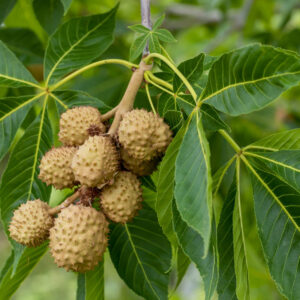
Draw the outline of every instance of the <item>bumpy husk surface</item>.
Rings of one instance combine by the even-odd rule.
[[[119,142],[131,157],[141,160],[146,160],[148,161],[163,154],[171,141],[172,133],[168,125],[164,122],[162,118],[152,112],[149,112],[143,109],[136,109],[124,114],[118,130],[118,134]]]
[[[71,163],[74,155],[77,150],[76,147],[61,147],[57,148],[53,148],[44,155],[39,166],[40,170],[39,178],[48,185],[53,185],[57,189],[69,188],[73,187],[75,182],[75,178],[71,167]]]
[[[60,122],[59,140],[65,145],[71,145],[71,146],[83,144],[85,140],[89,138],[89,129],[93,128],[94,131],[96,127],[99,129],[99,133],[105,133],[106,129],[104,125],[101,121],[101,115],[97,108],[89,106],[79,106],[68,110],[61,115]]]
[[[9,227],[10,237],[19,243],[29,247],[36,247],[40,245],[48,238],[49,234],[49,230],[53,225],[53,219],[48,212],[49,208],[48,204],[38,199],[32,200],[22,204],[19,208],[15,210],[11,221]]]
[[[93,136],[88,139],[84,144],[80,146],[73,158],[72,165],[72,169],[75,175],[75,179],[83,185],[90,187],[96,187],[100,188],[111,180],[117,172],[119,168],[120,161],[118,152],[115,146],[110,137],[98,136]]]
[[[106,220],[104,215],[93,208],[79,205],[72,205],[60,211],[61,212],[55,220],[55,225],[50,231],[50,250],[55,262],[58,266],[66,269],[67,271],[72,270],[76,272],[85,272],[93,269],[99,262],[102,258],[107,246],[108,223]]]
[[[141,207],[142,197],[142,191],[140,186],[140,182],[137,177],[133,173],[125,171],[121,171],[115,178],[113,185],[108,185],[104,187],[100,195],[102,208],[105,215],[111,220],[115,222],[125,223],[131,220],[135,216],[137,215],[138,211]]]

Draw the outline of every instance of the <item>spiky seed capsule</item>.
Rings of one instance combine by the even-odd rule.
[[[102,191],[100,196],[102,208],[105,215],[110,219],[115,222],[125,223],[131,220],[136,215],[138,211],[141,207],[142,197],[142,191],[140,186],[140,182],[134,174],[130,172],[124,171],[120,171],[117,175],[112,185],[108,185],[104,187]]]
[[[48,238],[49,234],[49,230],[53,225],[53,219],[48,212],[49,208],[48,204],[38,199],[29,201],[22,205],[17,209],[14,212],[11,222],[9,226],[10,237],[19,243],[29,247],[36,247],[40,245]]]
[[[103,214],[91,207],[87,207],[79,205],[72,205],[60,211],[61,212],[55,220],[55,225],[50,231],[50,250],[56,264],[60,267],[78,272],[85,272],[93,269],[100,261],[107,246],[108,223]]]
[[[79,106],[68,110],[61,115],[60,122],[59,140],[65,145],[71,145],[69,146],[79,145],[83,144],[85,140],[89,137],[89,129],[92,127],[94,131],[97,127],[99,129],[99,133],[105,133],[106,129],[104,125],[101,121],[101,115],[97,108],[89,106]]]
[[[88,139],[84,144],[80,146],[78,150],[74,156],[72,162],[72,167],[76,180],[80,182],[83,185],[90,187],[96,187],[101,188],[105,184],[111,180],[119,169],[119,155],[115,146],[112,141],[110,137],[98,136],[93,136]]]
[[[119,127],[118,134],[120,143],[131,157],[143,160],[150,160],[164,153],[170,142],[172,133],[168,125],[164,123],[163,119],[151,112],[141,109],[136,109],[129,112],[124,115]]]
[[[120,152],[121,156],[122,164],[124,167],[126,169],[139,176],[144,176],[152,174],[156,169],[157,165],[160,159],[156,157],[149,161],[142,160],[131,157],[125,149],[121,148]]]
[[[53,148],[44,155],[39,166],[40,170],[39,178],[48,185],[53,185],[57,189],[61,189],[69,187],[73,187],[75,180],[73,172],[71,168],[71,164],[73,157],[77,150],[75,147],[61,147],[59,148]]]

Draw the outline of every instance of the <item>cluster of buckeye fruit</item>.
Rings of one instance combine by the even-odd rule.
[[[124,114],[116,136],[112,137],[107,133],[107,126],[101,120],[101,115],[97,108],[86,106],[71,108],[61,115],[60,124],[59,139],[64,146],[53,148],[45,154],[41,160],[39,178],[48,185],[52,185],[57,189],[71,188],[75,186],[79,192],[79,200],[52,213],[48,204],[38,199],[22,204],[14,213],[9,228],[10,236],[19,243],[31,247],[40,246],[49,236],[51,253],[57,265],[66,269],[78,272],[85,272],[92,269],[97,265],[106,249],[109,220],[114,222],[125,223],[131,220],[138,212],[141,207],[142,193],[138,176],[150,175],[155,169],[171,140],[171,132],[168,125],[164,123],[163,119],[151,112],[136,109]],[[93,209],[92,202],[96,199],[100,199],[100,210]]]

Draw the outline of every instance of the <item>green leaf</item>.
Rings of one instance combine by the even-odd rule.
[[[177,240],[174,231],[172,221],[172,203],[174,196],[175,174],[175,164],[178,153],[186,130],[186,126],[183,126],[177,134],[167,149],[159,168],[158,173],[157,189],[156,200],[156,208],[155,208],[160,226],[161,226],[164,233],[172,244],[177,244]]]
[[[42,63],[43,59],[44,51],[41,43],[37,36],[31,30],[24,28],[10,28],[4,27],[6,28],[0,28],[0,40],[4,42],[13,53],[17,56],[20,61],[25,64],[29,64]]]
[[[83,105],[96,107],[102,112],[100,113],[105,113],[111,109],[111,107],[107,105],[101,100],[97,98],[90,96],[88,93],[80,91],[68,90],[65,90],[61,91],[55,91],[52,95],[51,97],[56,100],[59,112],[61,113],[65,111],[66,109],[71,108],[77,106],[81,106]]]
[[[148,34],[149,40],[149,49],[151,53],[161,53],[161,49],[160,45],[159,40],[156,34],[152,32],[150,32],[149,36]]]
[[[237,159],[236,172],[236,192],[234,208],[233,213],[233,234],[234,256],[234,263],[236,278],[236,294],[239,299],[250,300],[250,292],[248,272],[247,249],[244,225],[243,211],[242,207],[240,185],[241,185],[240,178],[240,161],[241,160]]]
[[[33,96],[9,97],[0,99],[0,108],[1,106],[0,115],[0,138],[1,142],[0,147],[0,161],[9,149],[18,129],[21,125],[25,118],[29,110],[32,106],[34,101],[41,97],[38,95]]]
[[[178,66],[178,68],[181,72],[192,85],[198,81],[198,80],[201,76],[203,72],[203,64],[205,55],[202,53],[197,56],[193,58],[183,62]],[[180,91],[185,87],[183,83],[179,77],[175,74],[174,73],[173,84],[173,88],[175,93],[177,93]]]
[[[153,29],[154,31],[158,29],[162,24],[165,18],[165,14],[163,14],[154,22],[153,27]]]
[[[104,263],[102,260],[94,270],[83,273],[78,274],[77,285],[77,291],[76,300],[104,300]]]
[[[299,208],[300,194],[280,180],[270,174],[259,171],[255,171],[249,164],[248,166],[252,174],[254,201],[254,206],[258,229],[266,261],[269,267],[270,272],[280,292],[291,300],[295,300],[300,298],[300,291],[297,283],[300,279],[300,263],[299,259],[300,247],[300,232],[299,228],[300,212]]]
[[[128,27],[128,28],[135,32],[139,33],[146,34],[150,32],[150,31],[151,30],[146,27],[142,25],[138,24],[135,25],[129,26]]]
[[[205,248],[204,257],[208,251],[211,232],[212,197],[212,192],[210,168],[210,152],[209,147],[201,122],[199,111],[195,111],[193,115],[182,143],[176,160],[175,181],[175,197],[178,210],[183,220],[191,227],[199,233],[200,233],[204,241]]]
[[[215,291],[217,285],[218,277],[218,266],[216,248],[215,244],[211,242],[208,252],[204,260],[203,258],[204,254],[204,245],[203,240],[199,233],[194,230],[187,225],[181,218],[177,209],[176,205],[174,200],[172,210],[173,208],[173,223],[175,230],[179,243],[183,250],[186,255],[194,262],[200,273],[204,282],[205,293],[206,295],[205,299],[211,299]]]
[[[300,150],[283,150],[275,152],[267,153],[263,152],[249,153],[248,156],[253,157],[262,162],[262,164],[260,167],[261,170],[271,173],[276,176],[281,180],[292,187],[300,193]],[[247,155],[247,152],[244,153]]]
[[[177,251],[176,255],[177,255],[176,265],[177,275],[177,279],[175,289],[179,286],[186,273],[191,262],[190,258],[184,253],[181,247],[177,247]]]
[[[63,5],[64,9],[64,14],[66,14],[72,3],[72,0],[60,0]]]
[[[267,136],[267,137],[260,140],[247,146],[245,149],[256,149],[273,151],[282,150],[287,150],[300,149],[300,129],[291,129],[293,130],[288,130],[277,133]]]
[[[167,271],[169,270],[171,262],[171,249],[168,241],[163,234],[159,225],[154,211],[144,204],[142,210],[140,210],[138,216],[134,218],[133,222],[125,224],[111,224],[111,228],[109,248],[112,261],[121,278],[125,281],[127,285],[139,295],[147,299],[168,299],[168,276]]]
[[[136,60],[143,51],[147,43],[148,39],[148,34],[143,34],[145,35],[142,35],[136,39],[134,41],[131,46],[130,51],[130,60],[132,61]]]
[[[262,108],[274,100],[283,92],[293,86],[297,85],[300,80],[300,57],[291,52],[269,46],[263,46],[255,44],[228,53],[221,56],[213,65],[209,73],[207,85],[201,96],[201,101],[206,101],[214,106],[221,111],[234,116],[251,112]]]
[[[203,120],[203,126],[205,130],[210,131],[218,131],[219,129],[223,129],[227,131],[230,131],[230,127],[221,119],[217,110],[216,110],[210,105],[204,103],[201,107],[201,111]]]
[[[16,0],[3,0],[1,1],[0,2],[0,24],[2,24],[6,17],[12,9],[14,6],[16,2]]]
[[[183,117],[181,112],[179,111],[173,110],[169,110],[164,114],[164,118],[165,120],[169,125],[171,130],[175,133],[180,129],[183,121]]]
[[[17,58],[14,53],[9,50],[1,40],[0,43],[0,85],[4,86],[15,87],[29,86],[38,87],[37,82],[30,73],[22,64]]]
[[[38,20],[41,25],[49,35],[53,33],[60,23],[62,18],[64,14],[64,7],[60,0],[33,0],[33,8],[36,16]]]
[[[171,32],[165,29],[159,29],[155,31],[155,34],[159,39],[160,40],[164,42],[171,43],[177,42],[177,41],[171,33]]]
[[[74,70],[84,66],[100,56],[111,44],[113,40],[113,35],[117,6],[110,11],[104,14],[83,17],[72,19],[60,26],[56,32],[51,36],[46,51],[44,65],[44,76],[47,84],[52,84],[58,81],[60,78]]]
[[[14,261],[14,257],[13,252],[8,260],[4,268],[1,273],[0,282],[0,300],[6,300],[11,298],[11,297],[16,291],[21,284],[27,277],[38,262],[45,253],[47,249],[48,244],[46,243],[36,248],[26,248],[19,259],[19,262],[13,275]]]
[[[236,280],[234,264],[234,257],[233,234],[233,216],[234,204],[236,196],[236,182],[234,181],[231,186],[228,193],[227,197],[224,201],[224,204],[221,213],[219,223],[217,229],[217,241],[219,257],[219,279],[218,283],[217,290],[219,296],[219,300],[235,299],[236,300],[238,299],[236,293]]]

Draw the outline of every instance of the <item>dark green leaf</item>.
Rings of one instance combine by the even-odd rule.
[[[32,106],[35,100],[36,100],[40,97],[36,95],[37,96],[6,97],[6,98],[0,99],[0,138],[1,142],[0,147],[0,161],[8,150],[15,136],[18,129],[21,125],[25,118],[27,113]]]
[[[298,84],[300,80],[300,58],[291,52],[286,51],[268,46],[263,46],[254,44],[228,53],[221,56],[213,65],[210,71],[207,85],[201,96],[201,101],[206,101],[214,106],[221,111],[234,116],[251,112],[262,108],[277,98],[283,92],[293,86]]]
[[[160,45],[159,40],[156,34],[152,33],[151,33],[148,35],[149,39],[149,49],[151,53],[161,53],[161,49]]]
[[[142,25],[138,24],[130,26],[127,27],[129,28],[133,31],[139,33],[145,34],[149,33],[150,29],[149,29],[146,27]]]
[[[74,70],[84,66],[100,56],[111,44],[113,40],[113,34],[115,22],[115,15],[117,8],[116,7],[107,13],[98,15],[76,18],[69,21],[60,26],[56,32],[51,37],[46,51],[44,65],[44,77],[46,80],[47,84],[52,84],[58,81],[60,78]]]
[[[62,18],[64,14],[64,9],[63,5],[60,0],[33,0],[33,8],[36,16],[38,20],[41,25],[49,35],[53,33],[60,23]]]
[[[176,284],[175,289],[179,286],[186,273],[191,262],[190,258],[186,255],[184,253],[180,246],[177,249],[177,258],[176,262],[177,272],[177,280]]]
[[[183,140],[176,160],[175,181],[175,194],[176,204],[181,217],[188,225],[199,233],[200,233],[204,241],[205,248],[204,255],[206,254],[208,250],[211,232],[212,196],[212,190],[210,168],[210,152],[209,147],[202,125],[199,111],[195,111],[190,122],[186,133]]]
[[[165,14],[161,15],[154,23],[153,26],[153,30],[157,30],[162,24],[164,20],[165,16]]]
[[[9,13],[12,9],[14,6],[16,2],[16,0],[4,0],[0,1],[0,24],[2,24],[4,20]]]
[[[167,271],[169,270],[171,262],[171,249],[168,241],[163,234],[159,225],[154,211],[144,204],[142,210],[140,210],[138,216],[134,218],[133,222],[125,224],[111,224],[111,229],[109,247],[111,258],[117,271],[126,284],[138,294],[147,299],[168,299],[168,276]]]
[[[254,205],[259,234],[267,263],[271,274],[280,292],[289,299],[295,300],[300,298],[300,291],[297,283],[300,279],[300,263],[299,259],[300,247],[300,210],[299,208],[300,194],[277,178],[267,173],[256,171],[252,168],[250,168],[253,174],[252,178],[253,182]]]
[[[104,263],[102,260],[95,269],[91,271],[89,271],[85,273],[78,274],[77,285],[77,291],[76,300],[104,300]]]
[[[218,267],[216,246],[215,243],[215,239],[212,239],[213,242],[211,243],[208,252],[204,260],[203,258],[204,254],[204,245],[203,240],[199,233],[194,230],[187,225],[181,218],[178,211],[174,200],[173,202],[173,223],[176,234],[179,242],[185,254],[194,262],[200,273],[204,282],[205,291],[206,295],[206,299],[211,299],[215,291],[217,285],[218,277]]]
[[[155,36],[156,34],[159,39],[160,40],[164,42],[171,43],[177,42],[177,41],[172,34],[168,30],[164,29],[159,29],[155,31]]]
[[[134,41],[131,45],[130,52],[130,60],[133,61],[137,59],[142,53],[147,43],[148,39],[148,34],[143,34],[145,35],[142,35],[136,39]]]
[[[28,86],[32,86],[36,87],[37,82],[26,68],[22,64],[17,58],[14,53],[9,50],[1,40],[0,42],[0,85],[5,86],[15,87]]]
[[[64,14],[66,14],[72,3],[72,0],[60,0],[63,5],[64,9]]]

